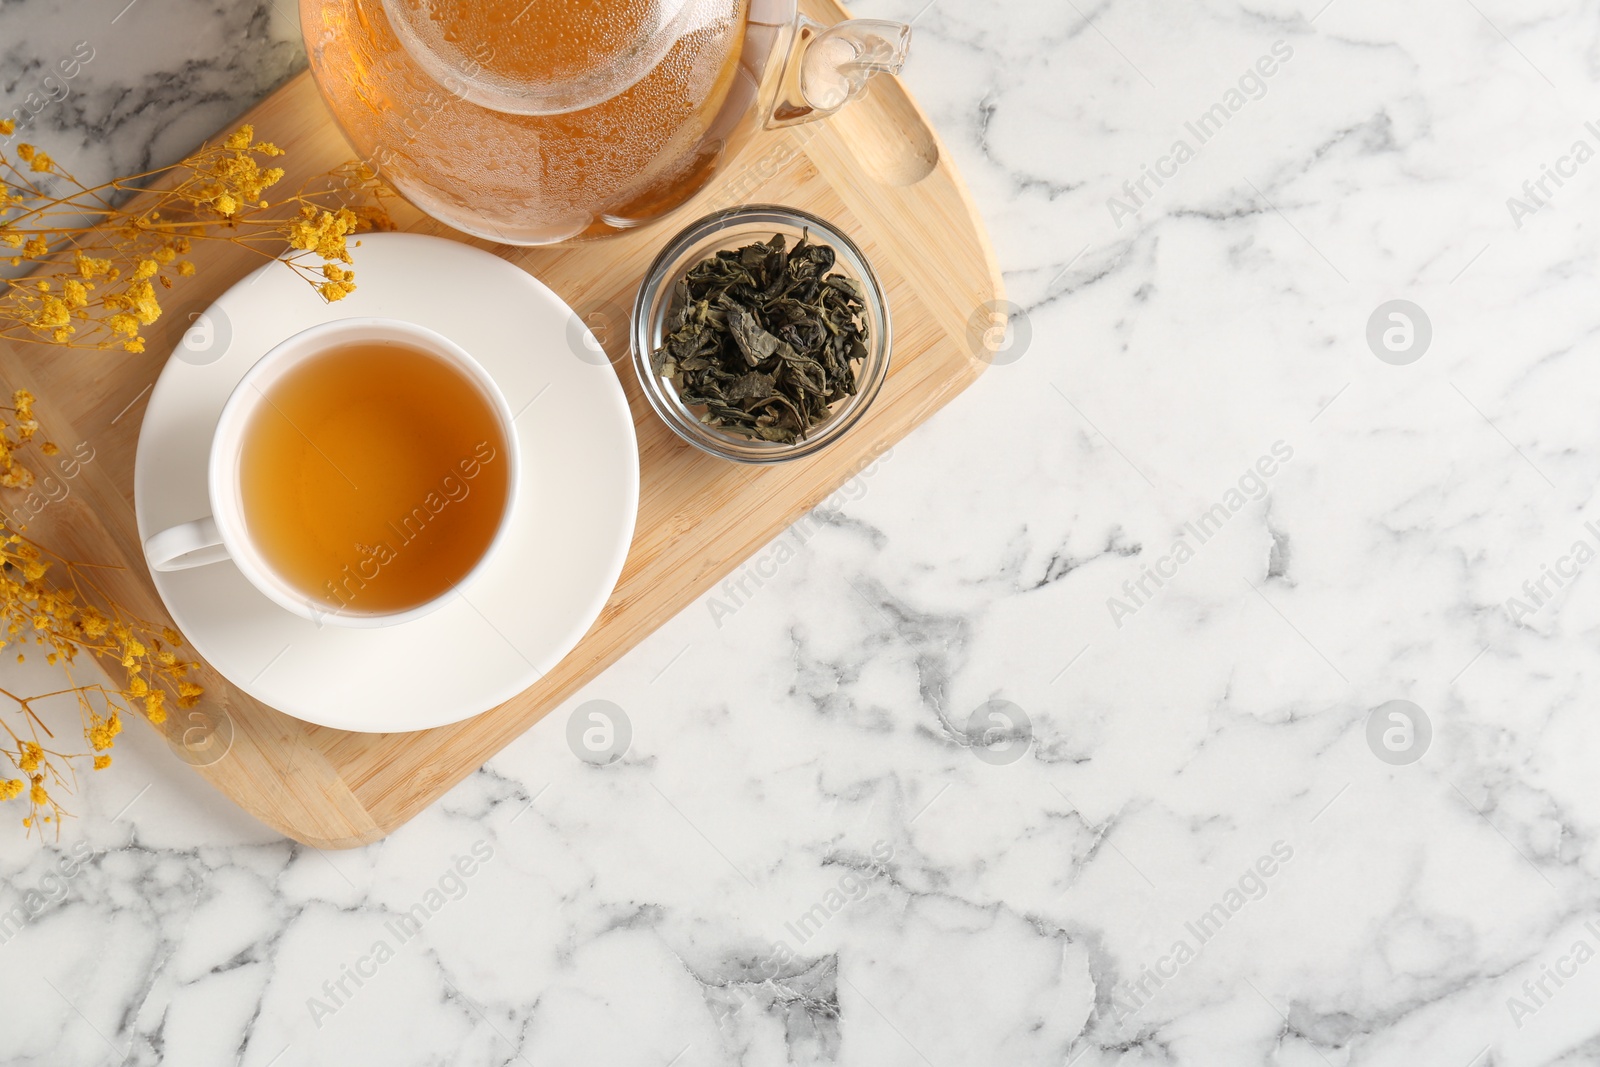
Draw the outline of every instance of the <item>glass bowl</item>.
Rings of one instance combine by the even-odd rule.
[[[799,209],[773,205],[749,205],[720,211],[696,221],[672,238],[651,265],[637,294],[632,317],[632,350],[634,367],[644,394],[653,410],[685,441],[710,454],[741,463],[773,463],[811,456],[835,442],[862,418],[887,376],[891,346],[891,324],[887,303],[876,276],[856,244],[823,219]],[[827,418],[794,443],[760,441],[701,423],[698,412],[681,402],[672,383],[654,373],[650,356],[661,344],[675,284],[697,263],[721,251],[769,240],[775,234],[783,234],[792,248],[808,230],[813,242],[827,244],[837,253],[833,271],[856,281],[864,294],[867,356],[856,365],[856,393],[832,405]]]

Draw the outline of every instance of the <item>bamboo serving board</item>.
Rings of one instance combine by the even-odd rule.
[[[880,76],[866,96],[825,122],[754,134],[710,186],[668,220],[615,238],[566,247],[518,248],[473,241],[537,276],[596,328],[628,396],[640,447],[640,510],[627,565],[599,619],[574,650],[541,682],[493,710],[453,726],[407,734],[352,734],[305,724],[247,697],[202,663],[206,694],[194,717],[176,711],[162,728],[181,756],[184,730],[233,734],[227,755],[196,770],[237,804],[278,832],[318,848],[355,847],[381,838],[402,825],[717,582],[855,473],[863,458],[904,436],[973,381],[986,365],[973,335],[976,312],[1002,297],[1002,282],[981,219],[924,115],[896,79]],[[707,456],[680,441],[646,406],[629,363],[626,312],[649,261],[677,228],[711,210],[746,202],[780,203],[813,211],[853,237],[873,265],[887,294],[895,332],[890,377],[864,420],[846,439],[811,459],[767,467],[739,466]],[[260,260],[220,241],[196,248],[197,275],[165,295],[166,313],[147,331],[147,353],[57,351],[45,345],[0,343],[0,385],[35,392],[45,432],[65,448],[87,441],[96,456],[72,481],[70,494],[31,518],[28,534],[67,557],[121,568],[100,573],[102,584],[126,611],[163,624],[170,621],[146,571],[133,515],[134,452],[146,398],[162,366],[193,317]],[[354,157],[305,73],[283,86],[242,120],[285,149],[286,189]],[[465,239],[402,205],[395,217],[402,229]],[[802,7],[824,23],[846,16],[831,0],[805,0]]]

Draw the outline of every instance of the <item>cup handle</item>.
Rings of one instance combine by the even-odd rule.
[[[144,550],[151,570],[161,572],[185,570],[226,560],[229,556],[213,517],[206,517],[172,527],[155,534],[144,543]]]

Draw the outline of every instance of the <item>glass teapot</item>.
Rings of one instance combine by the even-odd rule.
[[[415,206],[456,229],[497,242],[534,245],[615,234],[659,217],[695,195],[755,127],[788,125],[828,116],[862,92],[873,73],[900,71],[911,30],[901,23],[856,18],[826,27],[798,12],[797,0],[300,0],[301,19],[312,72],[323,97],[354,148]]]

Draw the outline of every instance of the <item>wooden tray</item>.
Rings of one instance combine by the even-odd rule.
[[[668,220],[626,235],[571,247],[524,249],[477,242],[537,276],[598,327],[630,401],[641,451],[641,501],[636,533],[619,583],[592,630],[552,673],[515,699],[461,724],[419,733],[374,735],[339,732],[302,723],[244,695],[203,665],[204,700],[193,723],[176,712],[162,728],[173,741],[188,727],[229,718],[234,738],[228,755],[198,772],[248,812],[285,835],[320,848],[355,847],[384,837],[423,809],[676,613],[690,604],[854,473],[863,457],[903,437],[982,373],[969,322],[984,303],[1002,298],[1002,281],[979,215],[925,117],[897,80],[879,76],[868,95],[826,122],[755,134],[709,188]],[[895,328],[891,374],[868,415],[851,436],[813,459],[760,468],[737,466],[702,454],[677,439],[642,400],[627,354],[626,312],[648,262],[676,229],[710,210],[755,200],[801,207],[830,220],[859,243],[886,290]],[[232,246],[207,241],[193,257],[200,273],[171,292],[144,354],[78,352],[0,341],[3,388],[32,390],[46,432],[64,447],[88,441],[96,456],[73,481],[70,496],[48,507],[29,524],[29,534],[72,558],[123,567],[103,574],[106,587],[126,609],[154,621],[169,621],[143,564],[132,504],[134,452],[146,394],[191,318],[257,262]],[[285,188],[355,157],[318,97],[308,73],[287,83],[242,120],[287,150]],[[464,238],[406,208],[397,218],[403,229]],[[804,0],[803,8],[824,23],[847,17],[831,0]]]

